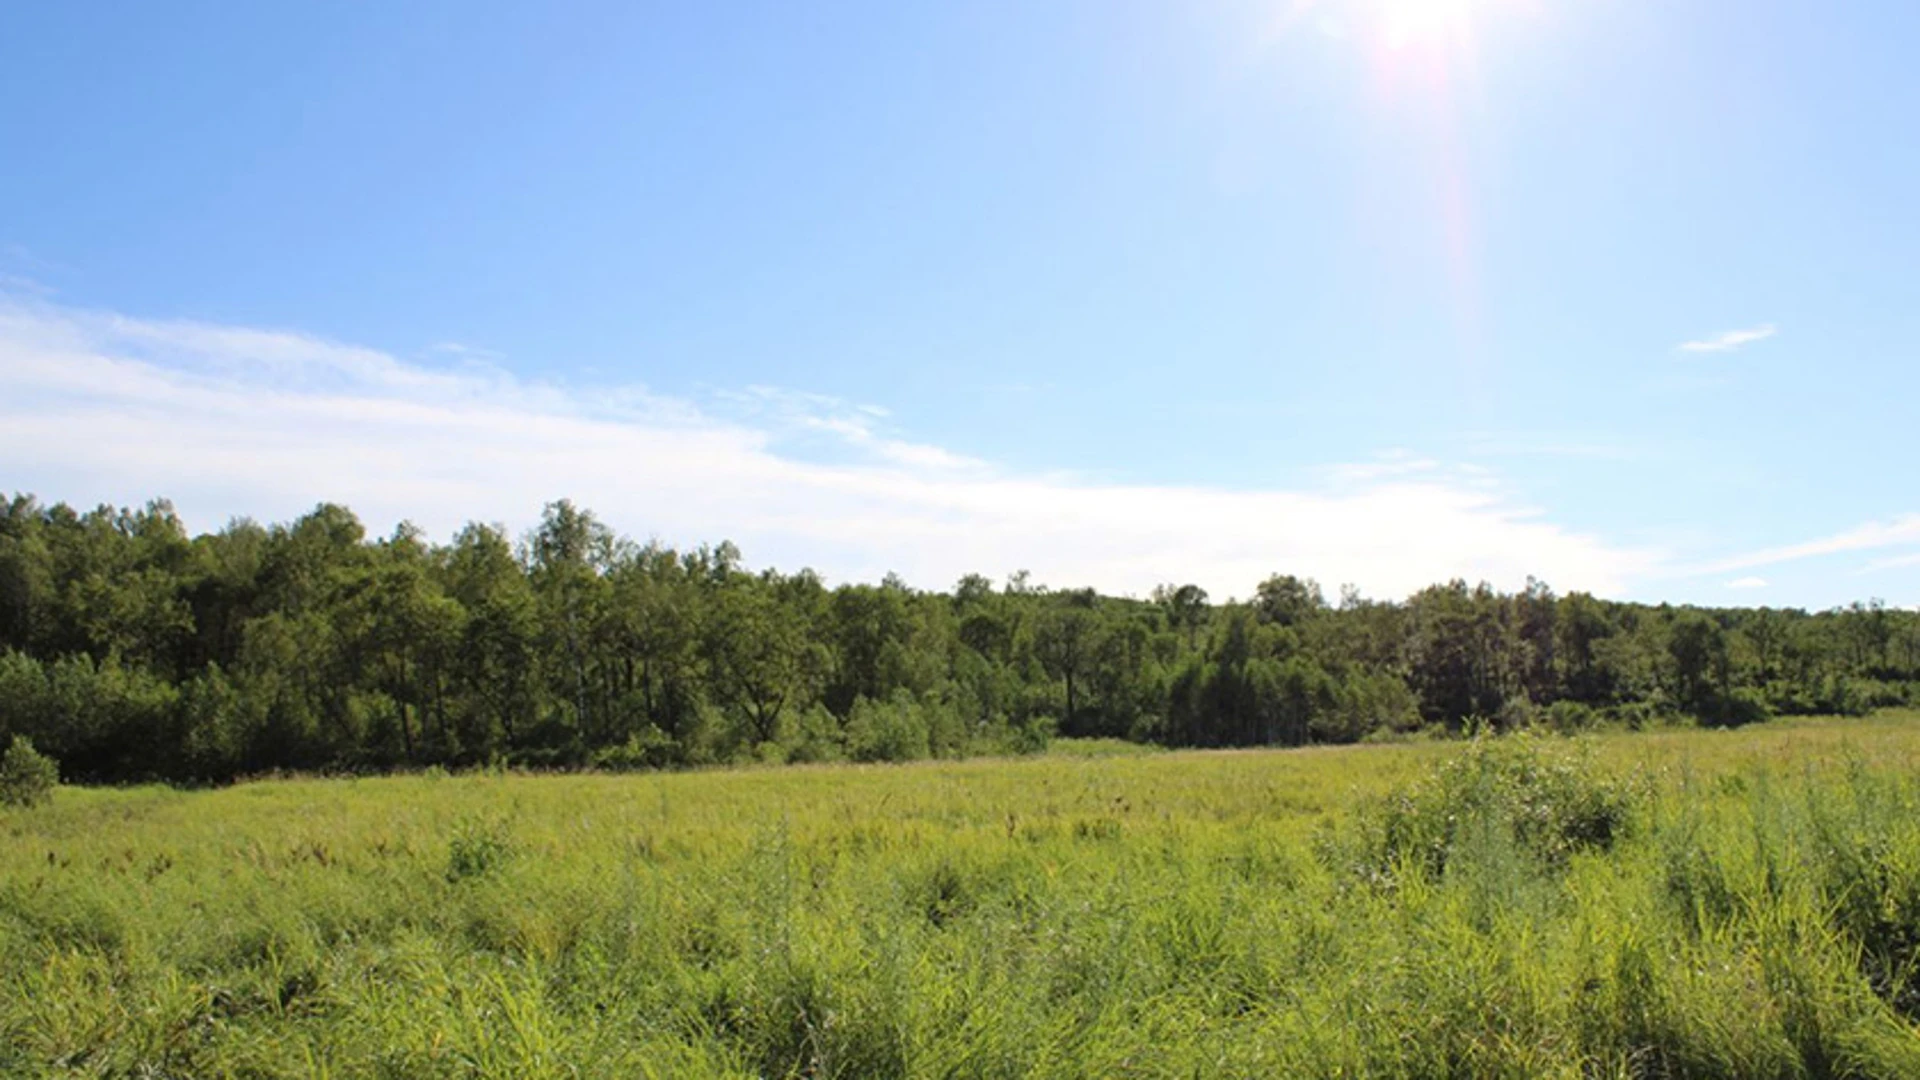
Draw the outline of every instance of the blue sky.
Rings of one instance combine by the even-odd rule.
[[[1281,0],[1186,4],[1063,1],[1049,4],[15,5],[0,20],[0,484],[80,505],[170,495],[198,529],[239,514],[282,520],[325,498],[349,502],[379,531],[408,516],[443,536],[471,517],[525,528],[546,498],[576,497],[628,534],[683,543],[733,536],[753,562],[943,587],[967,569],[1142,593],[1158,580],[1197,580],[1224,597],[1283,570],[1389,597],[1451,575],[1655,600],[1824,606],[1870,597],[1920,603],[1920,366],[1920,139],[1912,136],[1920,12],[1913,4],[1590,0]]]

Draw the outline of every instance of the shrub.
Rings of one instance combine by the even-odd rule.
[[[450,881],[458,881],[483,875],[501,865],[511,853],[511,847],[504,824],[478,819],[465,819],[458,824],[449,842],[447,877]]]
[[[1728,694],[1722,705],[1721,722],[1727,726],[1741,726],[1765,721],[1772,717],[1772,712],[1762,694],[1755,690],[1740,687]]]
[[[179,707],[181,740],[180,767],[187,776],[202,780],[227,780],[242,769],[246,751],[261,722],[261,712],[217,663],[210,663],[205,671],[182,684]]]
[[[1599,713],[1586,703],[1570,700],[1560,700],[1547,707],[1542,714],[1547,727],[1560,734],[1570,734],[1587,730],[1596,726],[1600,719]]]
[[[1391,796],[1362,816],[1361,869],[1376,875],[1389,875],[1403,866],[1438,878],[1462,851],[1495,836],[1544,868],[1558,868],[1576,850],[1608,848],[1630,825],[1635,792],[1627,786],[1595,775],[1582,756],[1547,749],[1536,736],[1518,735],[1499,738],[1480,737],[1409,789]]]
[[[1612,721],[1631,731],[1641,731],[1655,726],[1663,720],[1662,712],[1655,703],[1644,701],[1635,701],[1614,706],[1606,710],[1605,715]]]
[[[1907,1019],[1920,1019],[1920,867],[1912,857],[1912,834],[1907,824],[1919,809],[1912,786],[1869,772],[1856,760],[1847,776],[1850,796],[1812,802],[1813,842],[1806,865],[1818,882],[1829,921],[1854,946],[1857,965],[1874,992]]]
[[[16,735],[4,755],[0,755],[0,804],[19,807],[31,807],[48,801],[59,779],[58,764],[51,758],[36,751],[28,739]]]
[[[796,763],[838,762],[845,757],[844,738],[839,721],[823,706],[817,703],[809,708],[783,718],[779,739],[787,762]]]
[[[1372,672],[1356,671],[1348,676],[1341,694],[1340,719],[1336,725],[1321,721],[1313,726],[1312,733],[1316,741],[1327,742],[1358,741],[1376,733],[1393,734],[1411,732],[1421,725],[1418,700],[1399,675],[1384,671]]]
[[[1052,716],[1038,715],[1029,718],[1025,721],[1010,726],[1007,741],[1008,748],[1015,754],[1026,755],[1043,753],[1047,750],[1057,732],[1058,722]]]
[[[1502,732],[1523,731],[1534,726],[1539,721],[1540,711],[1529,698],[1522,694],[1506,699],[1492,718],[1495,730]]]
[[[675,764],[679,746],[672,737],[655,725],[649,724],[631,733],[625,742],[600,749],[593,756],[593,767],[610,771],[630,771],[664,768]]]
[[[900,689],[884,702],[874,702],[863,697],[856,700],[845,725],[848,755],[855,761],[867,762],[915,760],[928,757],[931,752],[928,729],[921,706],[909,691]]]
[[[918,713],[927,735],[931,756],[946,758],[963,758],[974,750],[968,724],[952,700],[930,695],[919,701]]]
[[[40,661],[23,652],[8,649],[0,652],[0,732],[12,732],[38,736],[43,732],[52,712],[46,672]]]
[[[1867,709],[1875,709],[1901,707],[1911,703],[1911,690],[1908,684],[1884,681],[1877,679],[1861,679],[1856,681],[1857,691]]]
[[[1801,683],[1775,679],[1764,686],[1763,693],[1770,711],[1780,715],[1807,715],[1817,713],[1820,709],[1810,688]]]
[[[1829,674],[1822,679],[1815,694],[1813,703],[1815,712],[1848,716],[1864,716],[1871,710],[1870,702],[1857,681],[1849,677]]]

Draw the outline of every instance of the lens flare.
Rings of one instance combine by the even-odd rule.
[[[1430,47],[1456,41],[1470,33],[1476,0],[1381,0],[1379,15],[1381,32],[1389,48],[1397,50],[1418,47]]]

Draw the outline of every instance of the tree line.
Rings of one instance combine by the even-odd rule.
[[[0,745],[24,735],[75,780],[213,782],[275,770],[363,770],[498,763],[554,767],[677,767],[736,761],[887,760],[1037,750],[1055,733],[1206,747],[1349,742],[1424,728],[1634,725],[1675,718],[1728,726],[1786,713],[1857,713],[1920,700],[1920,614],[1869,603],[1823,612],[1654,606],[1555,593],[1539,582],[1511,595],[1454,580],[1398,601],[1372,601],[1347,588],[1331,603],[1312,580],[1275,574],[1244,600],[1216,603],[1198,586],[1167,584],[1143,599],[1046,588],[1019,572],[1002,585],[970,574],[945,593],[914,590],[896,578],[830,587],[813,571],[750,570],[730,543],[684,551],[629,541],[571,502],[554,502],[525,537],[476,523],[439,545],[408,524],[375,539],[346,507],[326,504],[286,525],[241,521],[191,537],[168,502],[84,512],[21,494],[0,505]]]

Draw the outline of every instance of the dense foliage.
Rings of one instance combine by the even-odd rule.
[[[1275,575],[1243,602],[1213,604],[1199,587],[1168,585],[1144,599],[1050,590],[1016,574],[1004,587],[970,575],[945,594],[915,591],[896,579],[828,588],[815,573],[750,572],[730,544],[684,552],[626,541],[567,501],[549,505],[539,527],[520,540],[477,524],[438,546],[409,526],[375,540],[346,508],[327,504],[285,526],[238,521],[215,533],[190,537],[168,504],[82,512],[19,495],[0,507],[0,739],[26,735],[76,780],[215,780],[276,769],[357,769],[491,763],[657,767],[741,760],[886,760],[1040,748],[1052,732],[1194,746],[1340,743],[1423,726],[1581,728],[1605,719],[1632,725],[1669,715],[1731,725],[1777,713],[1854,712],[1913,699],[1920,674],[1920,615],[1873,604],[1827,612],[1657,607],[1554,594],[1538,583],[1512,596],[1456,580],[1394,603],[1365,600],[1349,589],[1330,605],[1315,582]]]
[[[52,759],[37,752],[27,739],[16,735],[0,759],[0,806],[33,807],[49,801],[58,782],[58,766]]]

